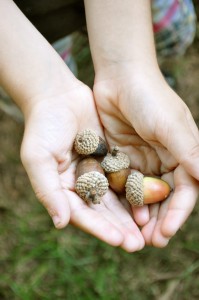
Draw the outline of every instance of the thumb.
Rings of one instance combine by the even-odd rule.
[[[59,175],[57,169],[57,163],[52,156],[44,157],[40,158],[31,156],[32,157],[27,157],[27,155],[21,154],[23,164],[26,170],[36,196],[38,199],[46,209],[51,217],[56,228],[60,229],[64,227],[69,223],[70,217],[70,210],[68,201],[66,195],[62,186],[61,185]]]
[[[178,122],[174,121],[175,122],[170,122],[170,128],[168,128],[168,135],[160,134],[159,138],[162,143],[169,151],[172,154],[179,164],[181,164],[188,173],[196,179],[199,180],[199,134],[198,129],[189,111],[184,115],[184,118],[181,118]]]

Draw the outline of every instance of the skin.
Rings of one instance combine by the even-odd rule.
[[[23,112],[25,120],[25,128],[21,151],[21,158],[37,198],[44,206],[58,229],[64,228],[69,223],[113,246],[119,246],[127,252],[131,252],[141,249],[144,245],[144,239],[138,227],[133,220],[131,211],[126,209],[111,191],[103,198],[103,202],[99,205],[86,205],[84,201],[78,197],[74,191],[75,171],[79,156],[73,152],[73,142],[78,131],[87,128],[91,128],[96,131],[98,135],[104,138],[101,124],[99,120],[91,90],[76,79],[58,55],[48,43],[26,18],[11,0],[0,0],[0,46],[1,50],[0,61],[0,83],[8,92]]]
[[[138,170],[147,175],[157,175],[164,179],[173,187],[174,191],[167,200],[162,203],[133,209],[134,218],[137,224],[142,227],[141,231],[146,243],[158,247],[164,247],[184,223],[193,209],[198,195],[199,165],[199,136],[197,127],[188,108],[183,101],[166,83],[159,69],[156,57],[152,27],[150,2],[144,0],[134,1],[126,0],[94,1],[85,0],[89,38],[95,70],[94,95],[98,112],[104,128],[105,136],[110,146],[116,145],[131,158],[131,167]]]
[[[94,91],[95,103],[91,90],[74,77],[53,49],[24,16],[11,0],[0,0],[0,45],[1,49],[0,62],[0,83],[8,92],[21,109],[25,119],[25,130],[21,150],[21,158],[37,197],[47,210],[57,228],[62,228],[70,223],[111,245],[120,247],[129,252],[140,250],[145,243],[163,247],[185,220],[193,208],[197,192],[197,184],[188,173],[198,179],[198,134],[190,113],[181,100],[175,95],[170,98],[172,92],[159,74],[154,53],[154,49],[151,45],[151,35],[147,32],[149,16],[147,7],[142,0],[135,1],[136,5],[129,11],[129,1],[125,1],[119,14],[123,28],[115,32],[116,26],[115,21],[110,19],[112,27],[107,24],[107,17],[100,7],[94,7],[94,12],[92,5],[102,5],[110,4],[109,10],[104,6],[106,12],[110,12],[113,3],[116,10],[111,15],[117,17],[117,5],[122,3],[118,1],[89,1],[97,23],[92,24],[94,35],[98,29],[95,41],[105,48],[99,51],[98,45],[93,43],[92,32],[90,37],[96,72]],[[103,123],[107,140],[110,145],[116,144],[132,158],[132,167],[137,167],[142,171],[161,174],[175,186],[175,194],[162,207],[156,206],[147,207],[132,212],[124,198],[119,202],[116,196],[110,191],[104,198],[100,205],[87,205],[74,192],[74,183],[75,169],[79,158],[72,150],[74,138],[80,129],[92,128],[104,139],[101,121]],[[124,21],[133,21],[131,13],[137,22],[143,21],[146,27],[142,29],[145,34],[144,40],[140,39],[135,26],[127,26]],[[135,43],[127,43],[129,34],[133,35],[144,52],[131,50]],[[122,37],[127,38],[126,43],[120,42],[116,38],[119,32],[123,32]],[[110,34],[105,37],[98,28],[99,23],[103,30],[109,28]],[[166,224],[176,216],[175,221],[167,228]],[[171,128],[171,122],[176,127],[176,134]],[[106,22],[101,23],[103,12]],[[138,225],[142,225],[142,233],[139,229]],[[184,150],[182,157],[182,138]],[[145,17],[140,18],[138,11]],[[179,210],[179,198],[182,205]],[[125,48],[129,52],[124,55]],[[159,90],[154,89],[160,84]],[[157,128],[156,124],[160,124],[160,129]],[[111,52],[111,58],[106,55]],[[156,110],[153,115],[155,104]],[[143,117],[145,121],[143,128]],[[98,117],[99,112],[101,122]],[[187,121],[185,125],[184,117]]]

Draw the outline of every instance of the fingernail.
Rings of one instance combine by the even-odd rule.
[[[61,221],[60,217],[56,216],[53,216],[52,219],[55,227],[58,228],[60,227]]]

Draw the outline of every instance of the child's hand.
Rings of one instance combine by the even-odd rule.
[[[111,245],[120,246],[127,251],[136,251],[143,247],[144,240],[130,213],[126,210],[113,193],[109,192],[103,199],[102,204],[90,207],[81,200],[74,191],[75,172],[78,156],[72,151],[74,139],[78,131],[88,127],[95,130],[103,137],[101,126],[98,119],[91,91],[76,79],[54,50],[30,22],[26,18],[18,8],[13,1],[2,0],[0,12],[0,38],[1,44],[0,67],[0,83],[20,107],[25,116],[25,132],[21,152],[21,156],[36,195],[46,208],[52,217],[57,228],[62,228],[70,222]]]
[[[81,199],[77,195],[74,191],[75,177],[75,171],[78,160],[78,155],[73,152],[73,144],[76,134],[84,128],[91,128],[98,132],[99,135],[103,137],[101,126],[99,122],[91,92],[87,86],[80,84],[76,88],[70,89],[47,97],[43,96],[41,101],[34,99],[37,104],[31,108],[30,112],[26,115],[25,130],[21,154],[23,163],[28,174],[34,190],[38,198],[46,208],[53,219],[56,227],[61,228],[67,225],[69,221],[76,226],[111,245],[120,246],[127,251],[136,251],[143,247],[144,240],[130,213],[120,204],[117,198],[113,193],[109,192],[103,198],[101,204],[95,205],[88,205]]]
[[[191,176],[199,180],[199,139],[198,130],[189,110],[185,104],[167,84],[159,73],[140,75],[138,73],[134,76],[129,72],[120,72],[120,76],[116,77],[112,76],[110,81],[106,75],[105,81],[100,74],[100,80],[96,79],[94,89],[94,94],[100,118],[105,129],[105,137],[110,145],[117,145],[131,157],[131,167],[140,170],[142,173],[162,176],[163,179],[167,180],[174,189],[169,198],[161,204],[157,204],[146,207],[133,209],[135,219],[138,225],[142,226],[142,233],[147,244],[151,244],[158,247],[164,247],[170,239],[183,224],[191,212],[194,207],[198,193],[198,184]]]

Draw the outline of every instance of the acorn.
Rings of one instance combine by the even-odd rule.
[[[88,203],[91,202],[94,204],[99,204],[101,200],[101,197],[107,192],[109,184],[107,179],[104,174],[104,172],[98,161],[91,157],[87,158],[86,158],[79,162],[79,163],[76,170],[76,175],[77,181],[76,179],[75,189],[77,193],[84,201]]]
[[[126,184],[126,198],[132,206],[142,206],[145,204],[151,204],[159,202],[165,200],[169,195],[171,191],[169,184],[161,179],[153,177],[146,177],[141,173],[137,171],[136,171],[131,174],[128,177]]]
[[[74,147],[77,153],[83,155],[101,156],[105,156],[107,154],[108,150],[108,148],[105,141],[100,137],[96,134],[96,132],[90,129],[86,129],[81,132],[77,134],[74,143]]]
[[[108,153],[101,163],[102,168],[103,168],[106,173],[106,176],[108,180],[110,186],[115,192],[120,194],[121,193],[125,192],[125,185],[127,178],[130,173],[130,167],[129,169],[130,164],[130,160],[128,156],[124,153],[120,151],[118,146],[113,147],[113,148],[111,153]]]

